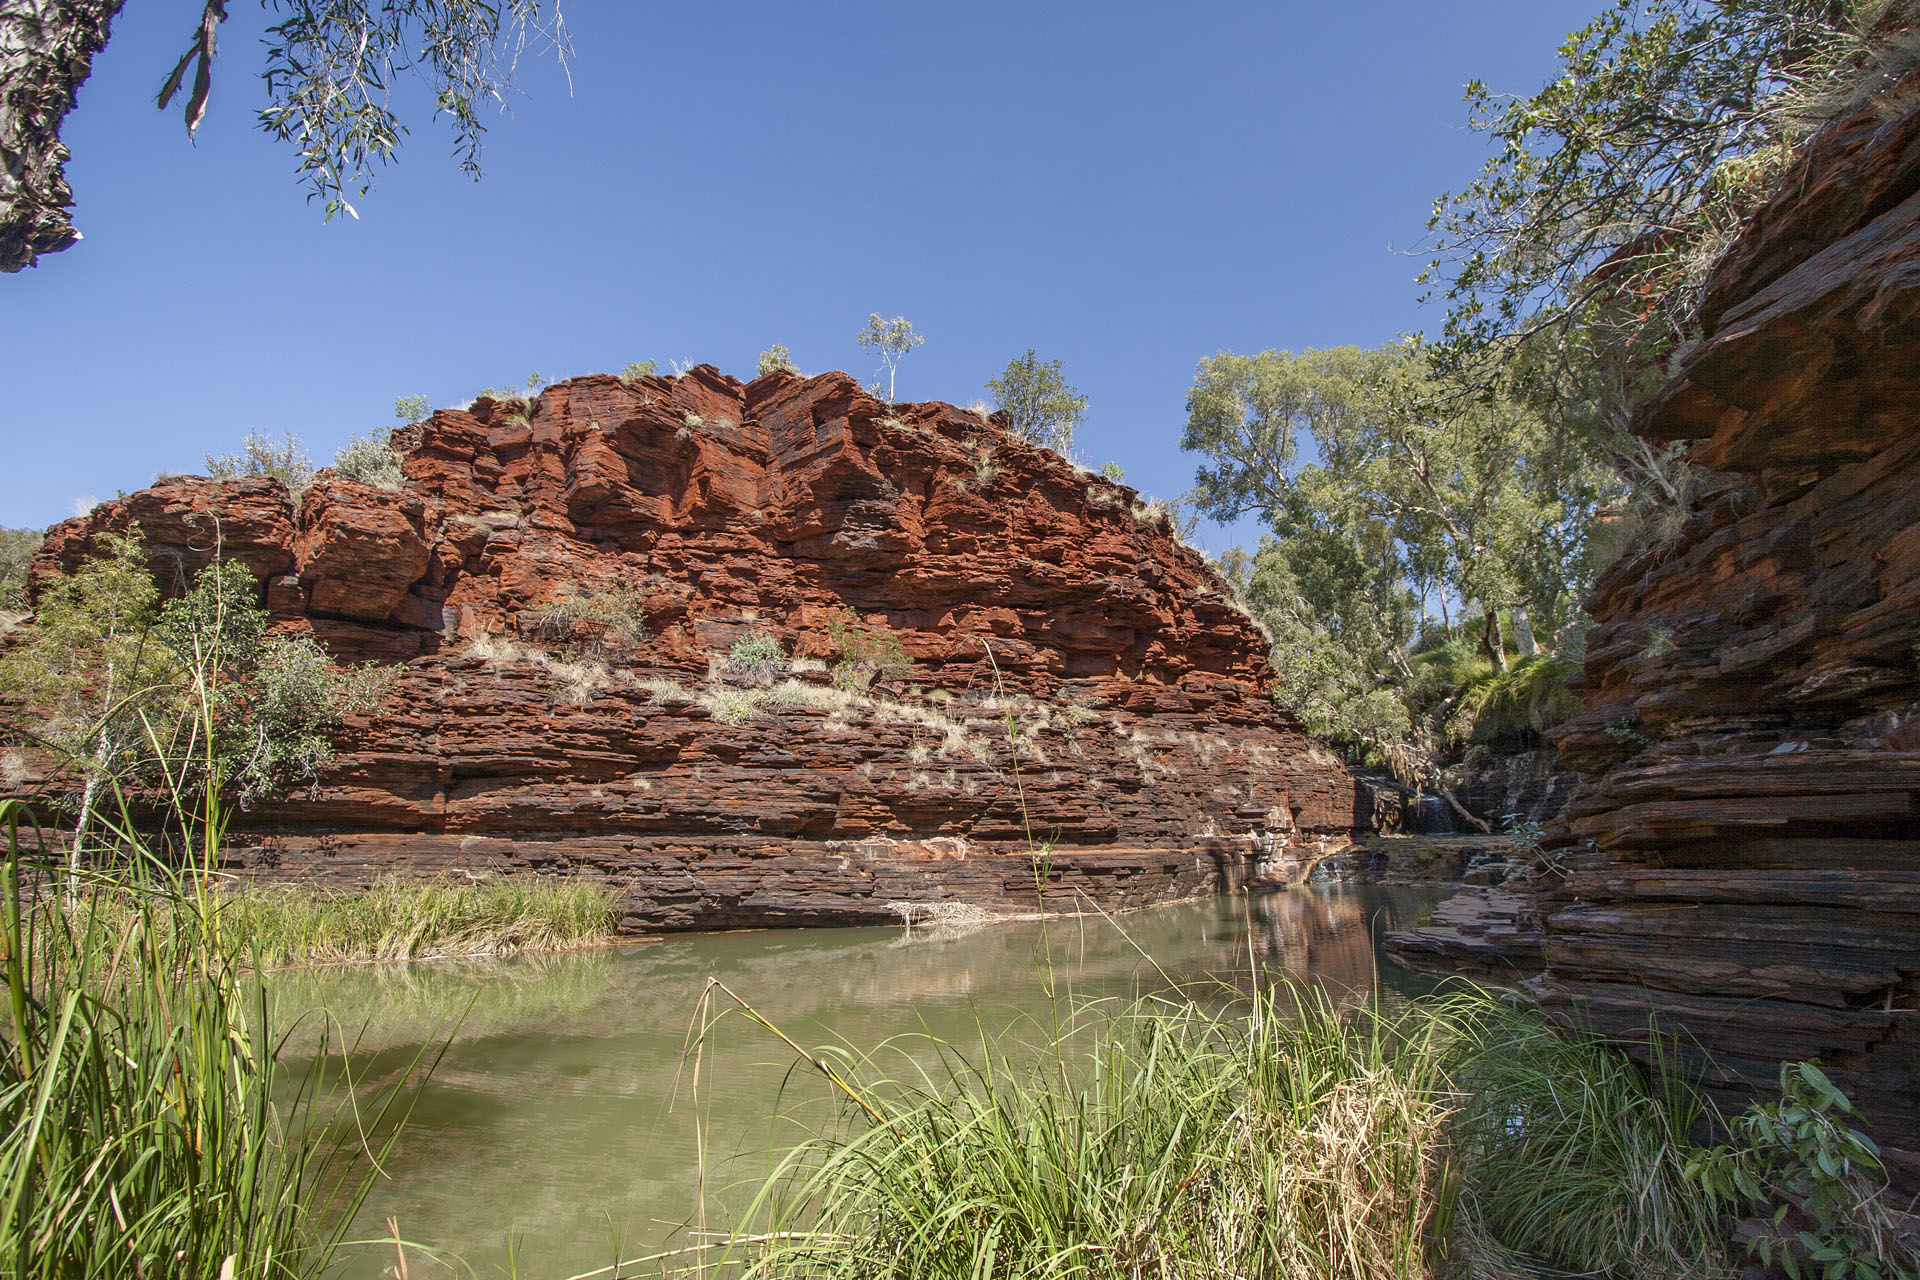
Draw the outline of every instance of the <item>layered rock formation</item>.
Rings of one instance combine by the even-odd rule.
[[[1587,779],[1566,810],[1567,834],[1545,919],[1543,998],[1569,1018],[1626,1038],[1645,1038],[1649,1013],[1709,1056],[1729,1091],[1775,1084],[1779,1060],[1819,1057],[1895,1148],[1910,1180],[1920,1140],[1920,688],[1920,109],[1893,117],[1871,109],[1824,136],[1712,279],[1705,338],[1646,410],[1638,429],[1655,440],[1693,440],[1692,457],[1716,471],[1680,536],[1610,569],[1595,590],[1584,713],[1556,735],[1562,753]]]
[[[680,378],[580,377],[527,402],[482,400],[403,431],[405,485],[391,492],[325,474],[294,504],[276,481],[177,480],[105,505],[52,531],[35,572],[70,570],[99,531],[139,523],[161,581],[172,588],[219,553],[250,565],[279,626],[310,631],[341,659],[405,664],[381,715],[353,729],[318,786],[237,816],[232,863],[243,872],[357,882],[388,874],[531,871],[600,876],[617,885],[630,929],[885,919],[955,901],[1015,911],[1036,904],[1036,871],[1050,906],[1129,905],[1206,890],[1342,843],[1354,824],[1354,785],[1342,766],[1271,705],[1265,640],[1231,604],[1224,584],[1126,489],[1010,438],[988,419],[941,404],[885,406],[843,375],[771,374],[745,386],[703,366]],[[737,669],[726,655],[748,633],[772,637],[794,661],[783,673]],[[834,671],[852,647],[898,642],[910,667]],[[610,619],[640,611],[645,632]]]

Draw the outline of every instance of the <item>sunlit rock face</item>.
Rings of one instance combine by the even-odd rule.
[[[524,403],[484,399],[401,432],[406,486],[390,492],[325,474],[294,504],[275,481],[178,480],[109,504],[53,530],[36,572],[70,570],[99,531],[139,522],[161,580],[172,588],[219,550],[252,566],[279,627],[310,631],[341,659],[405,664],[380,716],[354,726],[318,785],[238,815],[232,858],[239,871],[352,882],[383,875],[537,871],[604,877],[620,887],[630,929],[894,919],[911,904],[965,903],[997,910],[1136,904],[1206,891],[1343,844],[1355,820],[1349,773],[1272,704],[1266,640],[1230,603],[1226,585],[1127,489],[1012,439],[989,419],[942,404],[884,405],[844,375],[771,374],[745,386],[704,365],[679,378],[580,377]],[[851,624],[868,638],[894,637],[910,666],[857,691],[834,679]],[[736,639],[756,632],[776,640],[793,665],[777,675],[734,670],[726,658]],[[643,635],[559,615],[551,606],[618,599],[645,615]]]
[[[1584,714],[1556,734],[1561,752],[1587,779],[1568,807],[1569,867],[1547,916],[1545,998],[1568,1017],[1626,1037],[1644,1036],[1649,1012],[1710,1054],[1728,1085],[1771,1087],[1780,1060],[1819,1057],[1900,1153],[1909,1181],[1920,1167],[1920,953],[1920,495],[1920,110],[1888,117],[1870,109],[1823,138],[1715,274],[1708,305],[1709,333],[1647,409],[1638,430],[1656,440],[1693,440],[1693,456],[1716,470],[1680,536],[1610,570],[1595,591]]]

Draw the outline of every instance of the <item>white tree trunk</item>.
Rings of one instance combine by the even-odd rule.
[[[69,152],[58,136],[61,122],[75,104],[77,92],[90,73],[92,58],[108,40],[110,24],[125,0],[0,0],[0,272],[15,272],[34,264],[39,255],[63,250],[80,238],[71,221],[72,193],[62,171]]]
[[[1539,652],[1529,612],[1524,605],[1515,605],[1512,609],[1515,649],[1521,658],[1536,656]]]

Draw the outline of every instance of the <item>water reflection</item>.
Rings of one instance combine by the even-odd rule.
[[[1394,997],[1422,990],[1421,980],[1381,959],[1379,937],[1418,922],[1433,900],[1422,891],[1333,887],[1174,905],[1119,918],[999,925],[966,933],[861,929],[680,935],[613,950],[478,964],[323,970],[281,975],[273,991],[282,1020],[321,1007],[360,1035],[363,1062],[373,1072],[402,1070],[421,1044],[464,1013],[463,1026],[421,1096],[409,1128],[363,1213],[364,1234],[384,1233],[387,1217],[397,1218],[404,1236],[450,1247],[484,1276],[503,1273],[510,1233],[530,1274],[565,1276],[667,1240],[694,1217],[698,1201],[694,1119],[682,1074],[681,1051],[698,996],[709,976],[719,978],[804,1044],[838,1043],[862,1050],[912,1032],[966,1045],[1036,1021],[1050,1011],[1041,975],[1052,972],[1061,1004],[1182,987],[1248,986],[1251,970],[1317,984],[1343,1000],[1362,998],[1379,982]],[[832,1116],[833,1101],[766,1035],[737,1020],[724,1029],[706,1066],[712,1082],[709,1151],[729,1161],[712,1183],[755,1182],[766,1170],[766,1151],[793,1141]],[[372,1278],[393,1261],[391,1251],[357,1259],[347,1274]],[[413,1276],[443,1274],[414,1260]]]

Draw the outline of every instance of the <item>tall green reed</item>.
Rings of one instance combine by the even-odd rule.
[[[5,801],[6,861],[0,880],[9,1022],[0,1051],[0,1260],[17,1278],[307,1276],[326,1268],[403,1115],[408,1094],[389,1088],[361,1105],[334,1029],[323,1022],[303,1028],[332,1071],[291,1071],[281,1064],[290,1039],[270,1029],[265,992],[213,941],[216,922],[179,878],[137,845],[109,882],[97,871],[61,886],[83,904],[76,912],[54,891],[57,860],[22,839],[20,806]],[[137,894],[136,906],[109,914],[83,909],[89,896]]]
[[[270,1025],[266,992],[222,935],[218,896],[211,887],[223,833],[222,778],[215,744],[222,629],[217,622],[182,654],[191,715],[151,715],[136,687],[106,713],[132,718],[144,740],[142,788],[136,805],[117,776],[90,777],[76,831],[101,833],[67,858],[17,801],[0,801],[6,860],[0,868],[0,973],[6,983],[7,1021],[0,1039],[0,1264],[17,1280],[316,1276],[329,1266],[403,1119],[413,1093],[402,1083],[366,1094],[337,1031],[324,1017],[279,1033]],[[293,1033],[311,1037],[324,1068],[282,1066]]]

